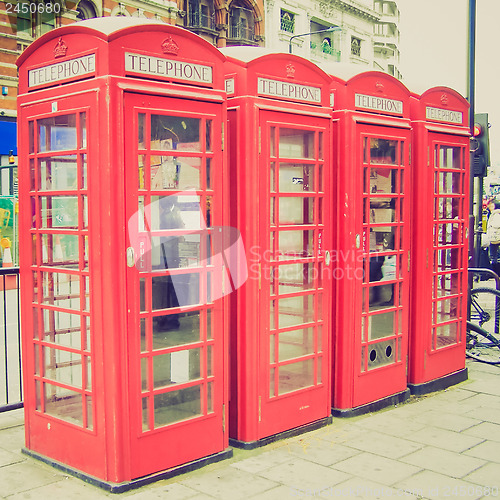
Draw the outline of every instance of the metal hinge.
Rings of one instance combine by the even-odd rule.
[[[262,397],[260,395],[259,397],[258,414],[258,420],[260,423],[262,419],[261,408],[261,401]]]
[[[221,150],[224,150],[225,144],[225,135],[224,122],[222,122],[221,125]]]

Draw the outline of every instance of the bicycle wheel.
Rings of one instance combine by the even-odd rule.
[[[500,363],[500,341],[494,336],[480,327],[467,320],[466,352],[466,355],[481,362],[495,365]]]
[[[495,335],[500,332],[498,322],[500,318],[500,291],[492,288],[479,287],[470,290],[470,308],[471,314],[470,321],[484,330]],[[495,327],[495,321],[497,321],[497,325]]]

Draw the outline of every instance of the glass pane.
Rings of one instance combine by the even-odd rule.
[[[201,337],[200,324],[200,311],[192,311],[187,313],[173,314],[153,317],[153,349],[161,349],[170,347],[183,345],[199,341]]]
[[[92,430],[93,428],[93,410],[92,399],[90,396],[86,396],[87,406],[86,404],[87,424],[87,428]]]
[[[279,361],[283,361],[314,353],[314,328],[306,328],[285,332],[281,332],[279,335]]]
[[[141,352],[142,352],[146,351],[147,347],[146,330],[146,319],[141,317],[140,321],[140,325],[141,345]]]
[[[270,191],[275,193],[276,189],[275,168],[275,163],[271,163],[270,168]]]
[[[389,168],[378,167],[370,169],[370,192],[372,195],[376,194],[393,193],[397,193],[397,174],[398,170]],[[380,201],[391,201],[387,198],[381,198]]]
[[[44,377],[51,380],[76,387],[82,388],[82,355],[44,346],[43,348],[44,370]]]
[[[373,199],[373,197],[370,201],[370,224],[380,224],[391,223],[396,221],[396,202],[395,198],[390,201],[380,201],[379,202],[377,198]]]
[[[214,412],[214,403],[213,405],[214,392],[213,388],[214,386],[214,382],[208,382],[207,385],[207,413],[210,413],[209,414]]]
[[[452,219],[461,217],[461,211],[460,209],[462,200],[458,198],[437,198],[436,203],[437,207],[436,211],[438,219]]]
[[[142,383],[141,385],[142,391],[147,391],[148,389],[148,382],[149,378],[148,373],[148,362],[149,358],[141,358],[141,379]]]
[[[462,169],[462,150],[460,147],[444,146],[440,146],[439,149],[440,154],[439,157],[439,164],[440,168],[447,168]]]
[[[394,363],[396,361],[395,356],[395,339],[385,341],[374,344],[368,346],[368,369],[372,369]]]
[[[445,271],[450,270],[457,269],[461,268],[461,260],[462,248],[448,248],[446,249],[441,249],[436,251],[435,256],[435,271]]]
[[[77,314],[62,311],[58,311],[43,309],[43,313],[44,341],[54,343],[61,346],[71,347],[77,349],[81,349],[81,316]]]
[[[87,113],[84,112],[80,113],[80,148],[85,149],[87,146],[87,140],[86,119],[86,114]]]
[[[460,172],[435,172],[435,193],[438,194],[459,194],[464,192],[463,185],[463,174]]]
[[[288,193],[299,192],[307,192],[314,191],[314,165],[305,165],[299,164],[281,163],[279,166],[279,191]]]
[[[33,154],[34,152],[34,123],[33,121],[29,121],[28,126],[29,126],[28,139],[28,145],[29,143],[28,150],[29,154]]]
[[[45,405],[45,411],[47,414],[78,425],[83,425],[83,409],[82,394],[76,392],[71,390],[50,384],[43,384]]]
[[[310,359],[281,366],[278,368],[279,372],[279,386],[278,391],[280,395],[306,387],[314,386],[314,359]]]
[[[284,328],[311,322],[314,321],[314,295],[308,295],[306,296],[302,296],[279,299],[279,311],[278,328]]]
[[[35,163],[34,159],[30,159],[29,161],[30,173],[30,191],[35,191],[36,189],[36,180]]]
[[[189,157],[168,156],[152,155],[150,168],[151,170],[151,190],[173,189],[177,190],[196,189],[201,189],[201,179],[200,175],[201,169],[201,158]]]
[[[154,395],[154,423],[155,427],[161,427],[179,421],[202,415],[201,406],[201,386],[195,386],[161,394]]]
[[[445,346],[456,343],[458,340],[458,323],[452,323],[445,325],[439,326],[435,329],[436,341],[436,348],[438,349]]]
[[[77,143],[76,114],[64,115],[38,120],[38,152],[56,151],[76,149]]]
[[[291,225],[294,224],[314,224],[314,198],[298,197],[282,197],[279,198],[279,223],[284,225],[287,224]]]
[[[279,293],[281,294],[297,292],[314,288],[315,267],[313,263],[298,263],[279,266],[278,271]]]
[[[371,286],[369,289],[369,311],[380,309],[384,307],[390,307],[394,306],[394,285],[381,285],[377,286]]]
[[[375,314],[368,316],[368,340],[373,340],[394,335],[395,334],[394,327],[394,319],[395,311],[390,312]]]
[[[437,226],[437,235],[438,239],[437,241],[438,245],[444,245],[457,244],[461,243],[460,239],[462,224],[460,224],[449,222],[451,223],[439,224]]]
[[[78,196],[42,196],[40,199],[41,221],[41,228],[56,228],[78,229]]]
[[[280,260],[288,260],[312,257],[313,255],[314,230],[297,231],[293,230],[294,231],[279,231],[279,247],[278,251]]]
[[[162,387],[186,382],[200,378],[201,374],[200,361],[200,348],[185,350],[159,355],[153,356],[153,378],[154,388]]]
[[[78,188],[77,183],[77,159],[76,155],[44,158],[38,161],[39,175],[39,182],[40,190],[75,190]]]
[[[212,151],[212,120],[206,120],[206,145],[205,149],[208,153]]]
[[[397,226],[390,227],[384,226],[386,227],[370,227],[370,251],[381,252],[395,250],[398,248],[394,245],[397,243],[396,237],[397,231]]]
[[[64,267],[72,269],[79,269],[79,239],[77,235],[61,234],[62,235],[42,234],[42,257],[41,261],[43,265],[51,266]]]
[[[200,134],[200,119],[175,116],[155,115],[151,115],[151,140],[150,149],[155,150],[201,151]]]
[[[315,131],[304,131],[295,129],[281,128],[279,134],[279,156],[283,158],[315,158],[314,141]]]
[[[440,300],[435,303],[436,311],[436,323],[444,323],[459,317],[459,299],[455,297],[450,299]]]
[[[151,196],[151,204],[148,208],[147,221],[152,231],[171,229],[180,229],[192,231],[205,229],[205,225],[202,226],[203,217],[200,202],[200,197],[196,195],[185,195],[181,196],[173,195],[167,195],[165,196]]]
[[[138,148],[141,149],[145,149],[146,145],[145,144],[145,135],[146,137],[145,128],[145,114],[143,113],[139,113],[138,118]]]
[[[164,236],[151,238],[152,247],[151,248],[151,260],[153,269],[173,269],[200,266],[201,261],[201,234],[187,234],[182,236]]]
[[[152,306],[153,310],[166,309],[194,305],[200,303],[200,276],[196,273],[190,273],[186,274],[179,274],[172,276],[152,276]],[[176,324],[175,318],[171,320]]]
[[[270,130],[270,156],[272,157],[276,157],[276,129],[275,127],[271,127]]]
[[[87,189],[87,156],[86,154],[82,154],[81,156],[80,154],[81,162],[82,175],[81,182],[81,189]]]
[[[150,426],[149,425],[149,413],[148,402],[149,398],[146,397],[142,399],[142,430],[145,431],[149,430]]]
[[[76,275],[61,273],[52,273],[42,272],[42,293],[41,302],[63,308],[75,310],[80,310],[80,276]]]
[[[370,138],[370,159],[372,164],[383,164],[396,165],[398,156],[397,155],[397,151],[398,141],[378,138]]]
[[[212,166],[212,161],[210,158],[206,158],[206,189],[211,191],[212,187],[212,169],[211,164]]]

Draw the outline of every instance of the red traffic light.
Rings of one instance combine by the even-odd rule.
[[[473,131],[473,135],[474,137],[478,137],[482,135],[484,131],[482,126],[480,124],[476,123],[474,123]]]

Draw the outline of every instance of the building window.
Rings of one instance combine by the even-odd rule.
[[[204,28],[212,30],[215,30],[215,21],[213,12],[213,8],[204,0],[190,0],[188,7],[188,27],[193,28]]]
[[[96,18],[97,16],[97,12],[93,3],[87,0],[81,0],[78,4],[77,11],[77,19],[82,20]]]
[[[253,12],[247,8],[246,8],[240,3],[233,2],[234,7],[231,8],[230,15],[229,38],[247,41],[254,41],[254,19]]]
[[[351,39],[351,55],[353,55],[359,57],[361,56],[361,41],[359,38],[353,37]]]
[[[295,15],[287,11],[283,10],[281,10],[281,30],[290,33],[294,33]]]
[[[17,13],[17,33],[27,35],[31,37],[38,37],[48,32],[56,27],[56,19],[57,13],[61,11],[60,5],[55,2],[49,5],[53,6],[49,10],[43,0],[19,0],[19,7]],[[41,4],[39,9],[37,6]]]

